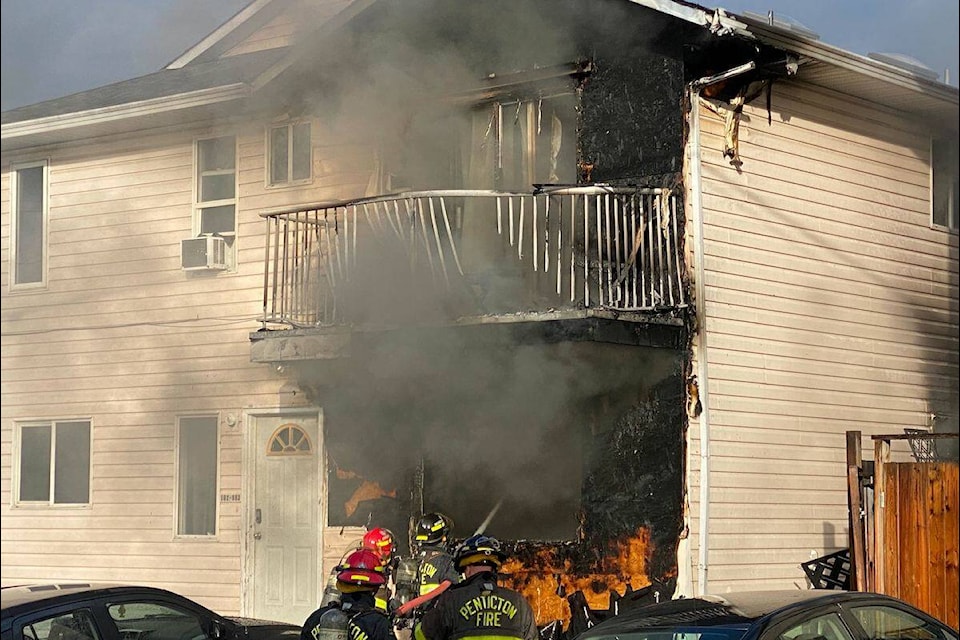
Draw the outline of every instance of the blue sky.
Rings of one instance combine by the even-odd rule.
[[[944,70],[949,69],[949,84],[958,86],[958,24],[960,20],[960,11],[956,0],[725,0],[718,4],[734,12],[749,11],[766,16],[770,9],[777,15],[790,16],[818,34],[822,41],[862,55],[873,53],[895,53],[907,55],[919,61],[944,78]],[[710,3],[699,2],[703,5],[716,6]]]
[[[3,15],[0,24],[2,111],[153,72],[163,67],[246,5],[249,0],[0,0]],[[701,6],[722,6],[732,11],[751,11],[764,15],[771,9],[778,16],[788,16],[820,34],[822,40],[860,54],[875,53],[900,53],[918,60],[943,77],[944,69],[950,69],[950,85],[958,85],[958,25],[960,18],[957,0],[728,0],[720,3],[700,2]]]

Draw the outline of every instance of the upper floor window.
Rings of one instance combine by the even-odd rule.
[[[309,123],[292,123],[270,128],[268,133],[269,171],[269,184],[273,186],[305,181],[310,179],[312,158],[311,149],[311,128]]]
[[[46,504],[50,505],[73,504],[87,504],[90,500],[90,446],[91,426],[88,420],[42,421],[19,424],[19,455],[17,497],[17,504]]]
[[[178,483],[177,535],[185,536],[213,536],[216,532],[217,501],[218,417],[214,416],[181,417],[178,422],[177,440],[178,444]]]
[[[197,196],[196,211],[196,232],[201,235],[215,235],[224,237],[227,247],[227,259],[231,264],[235,262],[234,249],[236,230],[236,136],[224,136],[197,141],[196,166],[196,192]]]
[[[947,228],[951,230],[957,230],[960,225],[958,218],[958,143],[955,139],[935,139],[932,143],[932,221],[934,225]]]
[[[12,277],[12,285],[43,284],[45,277],[46,250],[47,186],[47,162],[40,162],[13,167],[11,175],[12,223],[12,239],[11,247]]]
[[[472,130],[472,146],[468,183],[474,183],[478,179],[499,189],[525,190],[536,184],[574,183],[576,179],[575,141],[576,115],[574,98],[570,95],[560,95],[549,98],[539,98],[531,100],[505,100],[486,105],[475,112]],[[482,178],[489,170],[490,178]]]

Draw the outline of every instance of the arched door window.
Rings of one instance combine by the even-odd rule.
[[[299,425],[292,423],[287,423],[279,426],[268,440],[266,455],[271,456],[296,455],[312,455],[313,449],[309,436]]]

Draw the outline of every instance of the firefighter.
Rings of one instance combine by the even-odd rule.
[[[388,604],[392,598],[391,590],[389,584],[396,559],[393,555],[394,545],[394,537],[391,531],[385,528],[377,527],[365,533],[359,545],[353,550],[344,555],[339,564],[335,566],[328,577],[321,601],[321,607],[325,606],[340,599],[340,592],[337,586],[337,576],[348,554],[358,549],[367,549],[375,553],[380,558],[385,581],[376,594],[377,607],[383,611],[388,611]]]
[[[453,531],[453,521],[442,513],[434,512],[421,517],[416,526],[414,542],[417,548],[418,561],[417,580],[419,596],[425,596],[436,590],[444,581],[448,581],[451,585],[459,582],[460,576],[454,565],[454,560],[449,550],[450,537]]]
[[[393,610],[398,619],[412,617],[416,619],[421,612],[432,606],[434,599],[447,588],[459,582],[460,576],[454,565],[453,558],[448,549],[448,545],[453,528],[453,521],[442,513],[434,512],[423,515],[416,524],[413,545],[415,557],[409,560],[400,562],[397,571],[396,596],[395,601],[398,606]]]
[[[415,640],[459,640],[463,639],[506,640],[512,639],[539,640],[539,633],[532,608],[520,593],[497,584],[497,572],[506,557],[496,539],[480,534],[469,537],[455,552],[455,567],[463,573],[463,581],[450,588],[437,598],[435,606],[424,614],[414,633]]]
[[[370,549],[359,548],[349,554],[338,568],[336,586],[340,593],[340,599],[319,608],[307,618],[302,628],[300,640],[396,640],[387,614],[376,607],[375,592],[387,582],[380,557]]]
[[[392,532],[388,529],[381,527],[377,527],[370,530],[363,536],[362,543],[362,547],[373,551],[378,554],[382,561],[385,569],[390,569],[394,558],[393,554],[395,546],[395,538]]]
[[[362,548],[370,549],[379,556],[383,567],[386,581],[376,594],[376,603],[378,608],[384,611],[389,611],[388,607],[393,597],[390,582],[394,575],[395,566],[398,559],[394,554],[395,540],[393,533],[386,528],[378,527],[367,532],[362,539]]]

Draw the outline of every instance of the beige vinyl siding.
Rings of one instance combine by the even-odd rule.
[[[245,412],[279,407],[285,379],[273,367],[250,363],[250,333],[257,330],[262,306],[264,209],[359,196],[370,179],[372,154],[354,146],[352,163],[320,161],[330,154],[343,155],[349,150],[336,142],[315,147],[314,183],[280,190],[265,188],[264,122],[234,128],[199,129],[96,141],[34,151],[32,155],[50,159],[49,272],[45,290],[9,292],[10,164],[21,159],[3,157],[2,206],[2,428],[0,434],[0,512],[2,519],[2,584],[59,580],[117,581],[149,584],[172,589],[227,615],[241,612],[243,573]],[[89,507],[13,507],[14,423],[23,419],[89,418],[92,426],[92,477]],[[236,134],[238,141],[238,266],[235,272],[190,274],[180,268],[180,241],[192,234],[194,174],[193,146],[196,138]],[[219,503],[216,537],[183,539],[175,536],[177,416],[219,415],[219,494],[241,494],[241,503]],[[315,124],[313,141],[335,139]],[[342,552],[336,539],[328,556]],[[234,427],[227,423],[228,414],[239,419]]]
[[[223,57],[226,57],[287,46],[293,43],[298,27],[293,15],[289,14],[282,14],[272,20],[266,25],[252,34],[243,41],[226,52]]]
[[[324,545],[322,563],[322,583],[325,584],[326,579],[343,558],[348,551],[360,545],[366,529],[362,527],[334,527],[324,526],[323,533]]]
[[[248,36],[243,41],[229,49],[222,57],[228,57],[246,53],[290,46],[296,43],[298,35],[305,26],[314,26],[326,22],[350,4],[351,0],[312,0],[306,3],[292,3],[288,9]]]
[[[710,437],[710,480],[708,590],[806,586],[800,562],[847,546],[847,503],[845,481],[845,431],[860,430],[866,435],[902,432],[905,427],[929,427],[931,412],[945,413],[958,384],[957,235],[930,228],[929,133],[918,124],[860,100],[796,84],[774,84],[770,124],[764,99],[745,107],[739,133],[742,171],[738,173],[722,155],[723,121],[706,107],[700,108],[705,287]],[[693,576],[699,543],[699,424],[691,419],[689,462]]]

